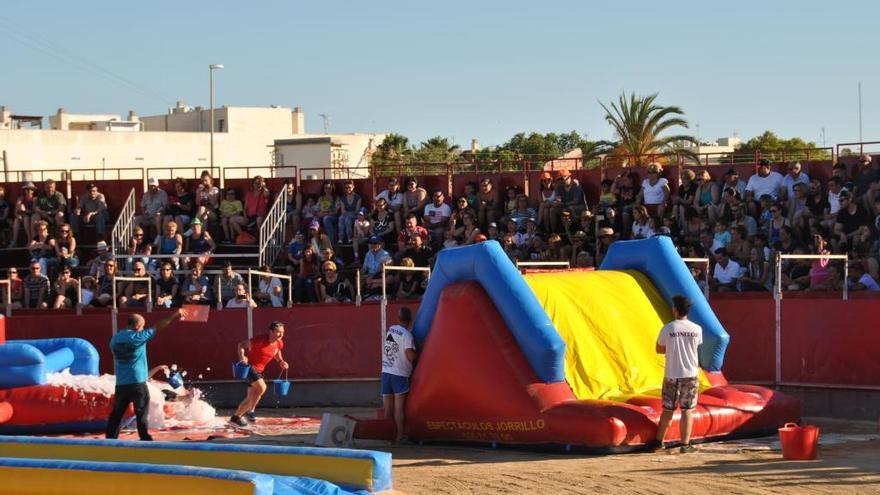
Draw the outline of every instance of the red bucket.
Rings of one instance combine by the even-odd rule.
[[[801,427],[794,423],[786,423],[783,427],[778,429],[782,451],[783,458],[787,460],[814,460],[816,457],[819,434],[819,428],[815,426],[809,425]]]

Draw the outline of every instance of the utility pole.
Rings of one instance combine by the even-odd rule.
[[[862,108],[862,99],[861,82],[858,82],[858,101],[859,109],[858,107],[859,113],[859,141],[863,143],[863,131]]]
[[[214,101],[213,103],[214,91],[213,74],[214,70],[224,69],[224,64],[209,64],[209,96],[210,118],[210,156],[209,169],[211,174],[214,174]],[[220,189],[224,188],[224,175],[222,169],[219,174]]]

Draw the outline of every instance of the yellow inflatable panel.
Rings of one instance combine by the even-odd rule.
[[[552,321],[566,345],[566,379],[577,398],[625,401],[634,395],[660,396],[666,359],[655,352],[656,340],[662,326],[673,319],[671,310],[648,278],[638,271],[563,271],[525,274],[525,279]],[[700,375],[700,390],[710,387],[702,371]]]
[[[152,473],[116,472],[63,469],[48,469],[0,466],[1,493],[8,495],[141,495],[174,494],[199,495],[247,495],[255,493],[253,483],[237,480],[227,480],[193,476],[168,475]]]

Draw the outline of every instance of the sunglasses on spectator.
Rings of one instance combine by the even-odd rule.
[[[166,272],[166,271],[168,272],[173,271],[169,268],[161,268],[161,271]]]
[[[68,229],[61,229],[60,232],[63,233],[68,233],[71,231]]]
[[[16,275],[18,273],[17,270],[11,270],[7,273],[9,273],[9,275]]]

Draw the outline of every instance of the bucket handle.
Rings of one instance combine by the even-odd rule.
[[[277,380],[280,380],[283,374],[285,382],[286,381],[289,381],[288,376],[288,374],[289,368],[287,369],[282,369],[278,376]]]
[[[800,426],[796,423],[792,422],[788,422],[784,424],[783,428],[789,428],[794,427],[792,428],[797,428]]]

